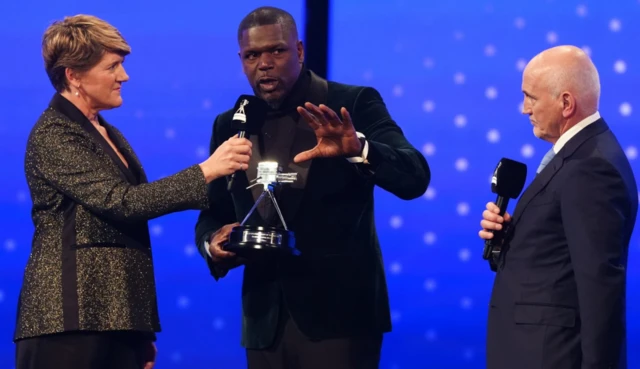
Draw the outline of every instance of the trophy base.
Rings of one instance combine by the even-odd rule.
[[[293,232],[278,228],[257,226],[249,226],[245,225],[235,227],[231,230],[228,242],[222,245],[223,250],[232,252],[241,257],[249,258],[262,255],[269,254],[290,255],[295,256],[300,255],[300,251],[295,248],[295,238]]]

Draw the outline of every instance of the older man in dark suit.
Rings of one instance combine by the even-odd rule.
[[[531,60],[523,73],[524,113],[529,115],[535,135],[553,145],[543,160],[533,181],[521,196],[512,217],[507,213],[501,218],[495,204],[489,203],[482,216],[480,238],[491,239],[494,231],[506,231],[504,249],[497,261],[498,266],[490,304],[487,343],[487,367],[493,369],[567,369],[626,368],[625,295],[628,246],[636,220],[638,195],[635,179],[624,151],[598,111],[600,84],[597,70],[587,55],[577,47],[559,46],[542,52]]]

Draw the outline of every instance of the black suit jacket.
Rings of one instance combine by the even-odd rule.
[[[19,300],[15,340],[59,332],[84,330],[97,331],[127,330],[145,332],[151,336],[160,330],[156,298],[154,274],[147,220],[175,211],[206,208],[208,203],[205,179],[199,166],[195,165],[172,176],[149,184],[140,162],[120,131],[99,118],[112,140],[129,164],[128,169],[107,142],[83,114],[63,96],[56,94],[31,131],[26,149],[25,170],[33,204],[32,215],[35,231]]]
[[[337,112],[344,106],[350,111],[356,130],[363,133],[369,142],[369,166],[349,163],[345,158],[322,158],[299,164],[288,163],[289,169],[298,172],[306,183],[303,188],[296,184],[284,187],[279,202],[287,224],[296,236],[296,243],[302,254],[297,258],[251,263],[245,266],[242,292],[243,312],[242,345],[248,348],[265,348],[271,344],[277,329],[279,316],[284,305],[299,328],[308,337],[320,339],[386,332],[391,330],[388,298],[382,257],[375,228],[373,192],[376,185],[406,200],[417,198],[425,192],[430,180],[430,170],[424,157],[405,138],[399,126],[393,121],[376,89],[325,81],[312,74],[308,101],[317,104],[324,103]],[[254,203],[250,190],[229,194],[225,178],[211,182],[209,189],[211,203],[209,209],[201,212],[196,228],[196,241],[215,278],[221,276],[205,252],[204,245],[212,232],[227,224],[242,220]],[[301,118],[291,140],[291,157],[316,145],[315,134]],[[224,141],[236,133],[230,124],[234,111],[230,110],[216,117],[211,142],[212,152]],[[260,159],[259,143],[254,137],[252,163],[248,174],[251,179],[255,177],[255,165]]]
[[[600,119],[582,130],[568,142],[536,177],[523,194],[515,209],[505,248],[500,261],[491,298],[488,326],[488,350],[487,367],[493,369],[583,369],[626,368],[625,307],[626,274],[628,246],[635,223],[638,203],[636,183],[629,163],[617,140],[604,121]]]

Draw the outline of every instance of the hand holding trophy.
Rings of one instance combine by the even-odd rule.
[[[282,183],[293,183],[298,173],[280,173],[278,163],[273,161],[265,161],[258,164],[257,175],[252,184],[246,189],[259,185],[263,185],[263,191],[239,226],[233,228],[229,236],[228,242],[223,246],[224,250],[235,253],[240,256],[248,258],[252,255],[268,253],[277,253],[291,255],[300,255],[300,251],[296,249],[294,233],[289,230],[273,193],[274,187]],[[271,200],[281,222],[281,227],[271,227],[244,225],[266,196]]]

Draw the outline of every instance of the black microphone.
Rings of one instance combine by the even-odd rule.
[[[526,164],[505,158],[502,158],[497,165],[491,180],[491,191],[498,195],[495,203],[500,209],[499,215],[504,216],[510,199],[516,199],[521,193],[525,183],[527,174],[527,168]],[[496,270],[497,266],[492,255],[497,252],[499,253],[503,242],[505,226],[500,231],[492,230],[493,235],[492,239],[486,240],[483,252],[483,258],[489,261],[492,272]]]
[[[237,100],[234,109],[234,114],[232,120],[232,129],[238,131],[238,137],[249,139],[251,134],[256,128],[262,124],[265,118],[267,110],[267,105],[265,101],[253,95],[241,95]],[[229,192],[233,189],[236,171],[229,177],[227,189]]]

